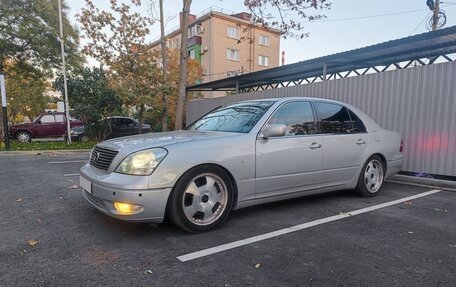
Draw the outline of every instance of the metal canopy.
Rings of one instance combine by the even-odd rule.
[[[420,65],[432,64],[439,56],[448,61],[454,61],[446,55],[456,53],[456,25],[448,28],[399,39],[361,48],[278,67],[228,78],[200,84],[187,87],[187,91],[225,91],[229,90],[244,91],[282,87],[292,84],[301,84],[304,80],[309,83],[318,80],[325,80],[333,78],[344,78],[353,72],[357,75],[365,74],[371,69],[377,72],[384,72],[390,67],[397,69],[408,68],[415,60]],[[342,75],[343,71],[348,73]]]

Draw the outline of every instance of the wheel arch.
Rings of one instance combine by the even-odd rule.
[[[387,167],[387,162],[386,158],[383,154],[379,153],[376,153],[372,154],[369,158],[373,156],[378,156],[381,160],[384,166],[385,171],[384,172],[385,176],[386,175]]]
[[[34,135],[31,130],[22,128],[23,129],[20,129],[14,132],[14,138],[16,138],[19,133],[22,132],[27,132],[30,136],[32,139],[34,136]]]
[[[236,181],[234,177],[230,171],[225,167],[219,164],[215,163],[201,163],[185,170],[179,177],[174,184],[171,192],[173,192],[179,180],[187,173],[194,169],[200,168],[205,166],[209,166],[217,167],[223,170],[229,178],[233,186],[233,201],[232,208],[234,208],[237,206],[238,198],[238,189]],[[171,196],[168,196],[165,212],[165,218],[168,218],[168,214]]]

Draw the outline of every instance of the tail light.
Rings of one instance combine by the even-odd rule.
[[[401,140],[400,147],[399,153],[400,151],[402,154],[403,150],[403,140]]]

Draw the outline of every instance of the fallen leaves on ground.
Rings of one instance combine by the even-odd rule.
[[[73,189],[77,189],[80,187],[76,184],[73,185],[68,188]]]
[[[449,211],[447,209],[433,208],[434,211],[447,213]]]
[[[35,247],[39,242],[39,241],[32,239],[31,239],[27,241],[27,244],[32,247]]]
[[[259,263],[258,263],[254,266],[256,268],[254,269],[258,269],[261,268],[261,264]]]
[[[145,270],[144,274],[148,275],[153,273],[152,272],[151,270],[150,270]]]
[[[404,202],[405,205],[412,205],[412,202],[408,201]]]
[[[49,153],[47,154],[51,157],[56,157],[56,154],[54,153]]]
[[[18,198],[17,197],[16,202],[21,202],[22,200],[22,198]]]

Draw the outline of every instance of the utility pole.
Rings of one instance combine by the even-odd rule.
[[[165,85],[169,84],[167,82],[168,77],[167,76],[168,68],[167,53],[167,49],[165,40],[164,19],[163,4],[163,0],[159,0],[160,20],[161,43],[162,57],[163,80],[163,84]],[[168,119],[168,89],[162,91],[162,99],[164,107],[163,107],[161,120],[162,132],[167,131],[168,127],[167,123]]]
[[[435,0],[434,8],[433,13],[432,31],[436,31],[438,28],[439,16],[440,10],[439,5],[440,0]]]
[[[71,145],[71,132],[70,121],[69,108],[68,95],[67,86],[66,67],[65,56],[64,45],[63,28],[62,15],[61,0],[58,0],[59,19],[60,37],[61,50],[62,64],[62,70],[64,81],[64,86],[65,108],[66,119],[67,129],[67,143]]]

